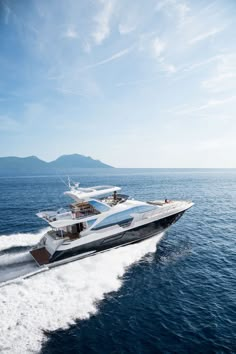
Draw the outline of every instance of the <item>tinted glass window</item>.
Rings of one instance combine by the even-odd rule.
[[[134,207],[130,209],[111,215],[106,218],[99,223],[93,228],[94,230],[99,229],[104,227],[108,227],[113,225],[123,223],[133,219],[132,214],[138,213],[142,213],[150,211],[156,209],[156,207],[155,206],[147,205],[143,205],[135,207]]]
[[[93,219],[91,220],[87,220],[87,223],[89,229],[93,224],[94,224],[97,219]]]
[[[95,200],[91,200],[90,199],[89,204],[93,206],[97,211],[102,212],[108,211],[110,208],[110,207],[106,205]]]

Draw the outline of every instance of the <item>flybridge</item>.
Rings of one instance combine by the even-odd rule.
[[[95,197],[104,195],[121,190],[121,188],[116,186],[95,186],[88,188],[80,188],[78,184],[74,184],[76,185],[70,185],[70,190],[63,193],[69,196],[75,200],[76,201],[87,201],[90,199]]]
[[[120,187],[112,186],[96,186],[85,188],[80,188],[78,183],[72,183],[68,178],[68,186],[70,190],[63,193],[69,196],[76,201],[70,205],[70,210],[66,210],[62,208],[58,210],[54,211],[43,211],[36,214],[39,217],[43,219],[49,223],[53,228],[63,227],[66,225],[71,225],[75,224],[80,220],[86,221],[90,219],[95,215],[103,213],[110,210],[110,208],[117,204],[124,202],[128,197],[128,196],[116,194],[116,191],[120,190]],[[96,199],[97,196],[104,196],[106,199]],[[107,193],[109,195],[113,192],[113,196],[106,197]]]

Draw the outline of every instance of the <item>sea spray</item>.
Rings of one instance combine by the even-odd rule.
[[[39,242],[39,241],[48,229],[49,228],[45,228],[36,233],[18,233],[10,235],[4,235],[0,236],[0,288],[4,283],[26,275],[37,270],[37,266],[29,253],[28,249]]]
[[[140,243],[119,248],[59,267],[25,280],[19,283],[6,286],[0,289],[0,323],[1,333],[0,352],[13,354],[17,353],[38,352],[44,339],[44,331],[52,331],[62,328],[66,328],[77,320],[87,318],[97,311],[97,303],[103,299],[106,294],[112,291],[117,291],[122,285],[122,276],[128,266],[138,261],[146,254],[150,252],[155,252],[156,244],[164,234],[159,235]],[[16,235],[14,245],[22,245],[19,238],[25,245],[26,241],[22,235]]]
[[[21,252],[14,254],[8,253],[1,255],[0,256],[0,270],[2,266],[3,267],[4,267],[16,265],[22,263],[33,261],[32,257],[31,256],[28,251],[23,251],[25,252]],[[0,280],[1,282],[1,277]]]
[[[8,235],[1,235],[0,238],[0,252],[14,247],[23,246],[32,246],[36,244],[43,236],[49,229],[50,228],[45,228],[36,233],[19,233]]]

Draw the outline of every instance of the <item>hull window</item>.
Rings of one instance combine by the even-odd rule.
[[[108,237],[102,241],[102,244],[105,244],[116,241],[117,240],[119,240],[123,237],[124,233],[120,234],[113,236]]]

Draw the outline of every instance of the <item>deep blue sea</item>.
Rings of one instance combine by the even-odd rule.
[[[109,170],[83,170],[70,177],[84,186],[108,184],[121,186],[124,193],[141,200],[168,199],[190,199],[196,204],[163,235],[138,244],[125,247],[56,268],[28,279],[0,288],[0,353],[40,353],[44,354],[75,353],[113,354],[130,353],[236,353],[236,170],[113,169]],[[58,176],[0,178],[0,281],[6,281],[35,267],[28,254],[29,248],[38,241],[48,226],[34,215],[40,210],[67,206],[71,201],[62,194],[67,189]]]

